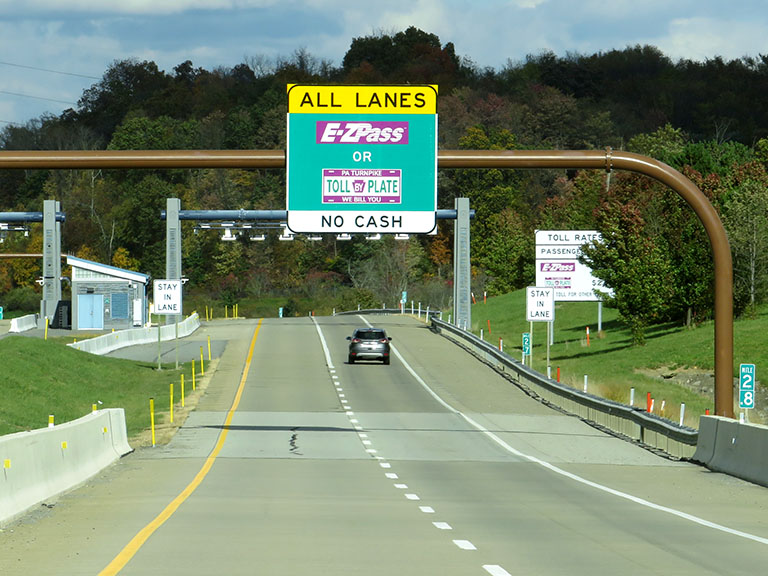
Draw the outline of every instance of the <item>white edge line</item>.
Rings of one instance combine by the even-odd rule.
[[[311,316],[312,320],[315,325],[316,330],[320,339],[325,356],[327,365],[330,370],[333,370],[334,368],[326,341],[318,323],[314,316]]]
[[[727,527],[681,511],[654,503],[649,501],[591,481],[572,473],[566,471],[550,463],[522,452],[512,447],[495,434],[491,432],[465,414],[454,408],[437,395],[413,369],[402,356],[395,346],[390,347],[394,354],[422,387],[440,404],[450,411],[460,416],[472,426],[508,452],[523,459],[541,466],[555,473],[585,485],[654,510],[664,512],[699,525],[763,544],[768,545],[768,539],[752,534]],[[361,315],[362,320],[367,322]]]

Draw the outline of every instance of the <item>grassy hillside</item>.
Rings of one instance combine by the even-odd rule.
[[[616,320],[616,310],[602,308],[602,333],[597,333],[598,304],[580,302],[557,304],[553,343],[550,349],[550,363],[553,379],[559,366],[561,382],[580,389],[587,374],[589,392],[628,404],[631,388],[635,387],[635,405],[644,407],[648,391],[653,395],[657,414],[664,401],[666,417],[677,422],[681,402],[686,403],[686,424],[697,428],[699,416],[713,407],[712,376],[714,359],[712,322],[689,330],[672,324],[649,329],[645,347],[632,347],[630,333]],[[156,365],[96,356],[71,349],[64,345],[71,339],[42,340],[17,335],[0,340],[1,374],[3,400],[0,404],[0,435],[47,426],[48,414],[54,414],[57,424],[88,414],[93,403],[101,402],[101,407],[121,407],[125,409],[129,436],[149,427],[149,397],[155,397],[156,412],[168,411],[170,383],[174,383],[178,403],[180,374],[184,372],[189,393],[191,378],[191,366],[156,371]],[[521,335],[531,328],[525,320],[524,290],[476,303],[472,309],[472,331],[496,345],[502,337],[505,351],[516,358],[521,358]],[[763,367],[768,365],[768,310],[767,306],[754,318],[735,322],[735,365],[744,362],[756,364],[758,382]],[[533,368],[546,374],[546,324],[533,323]],[[758,409],[766,410],[765,404],[758,393]],[[749,415],[752,421],[765,421],[757,413]],[[586,326],[591,328],[589,347],[586,340]]]
[[[635,405],[645,407],[647,392],[652,393],[657,414],[665,401],[665,416],[677,422],[681,402],[686,403],[686,424],[698,426],[698,417],[708,409],[713,410],[713,395],[707,388],[713,384],[714,354],[714,330],[711,322],[690,329],[671,324],[653,327],[648,330],[645,347],[632,346],[630,333],[617,320],[617,311],[602,307],[602,332],[598,334],[598,304],[589,302],[557,303],[555,315],[554,342],[550,348],[550,365],[553,379],[560,367],[561,381],[580,390],[587,374],[589,392],[629,404],[630,389],[635,387]],[[530,325],[525,320],[525,294],[523,290],[477,303],[472,308],[472,332],[479,335],[482,328],[484,339],[495,344],[502,338],[505,351],[516,358],[521,358],[523,332],[530,332]],[[734,363],[755,363],[759,380],[762,366],[768,365],[768,309],[763,307],[756,318],[735,321]],[[533,368],[546,374],[546,323],[533,323]],[[589,347],[586,340],[586,327],[590,329]],[[754,421],[761,420],[756,413],[749,416]],[[492,330],[489,336],[488,319]]]
[[[101,357],[71,349],[64,344],[72,339],[55,339],[45,340],[20,336],[11,336],[0,341],[2,396],[3,400],[0,404],[0,435],[47,426],[49,414],[53,414],[57,424],[78,418],[90,412],[92,404],[100,402],[101,408],[120,407],[125,409],[129,436],[150,426],[149,397],[155,397],[156,412],[169,409],[170,382],[176,383],[176,395],[179,394],[180,371],[168,369],[157,372],[157,366],[118,359]],[[191,369],[183,366],[186,376],[191,382]]]

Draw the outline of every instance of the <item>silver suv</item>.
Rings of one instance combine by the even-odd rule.
[[[353,334],[346,339],[350,341],[349,347],[348,364],[354,364],[356,360],[380,360],[386,365],[390,365],[390,342],[392,338],[387,336],[385,330],[377,328],[359,328],[354,330]]]

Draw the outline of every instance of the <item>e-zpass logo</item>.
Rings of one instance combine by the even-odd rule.
[[[316,143],[321,144],[408,144],[408,121],[319,121],[316,125]]]
[[[542,272],[574,272],[576,267],[575,263],[569,262],[564,263],[550,262],[543,262],[540,266]]]

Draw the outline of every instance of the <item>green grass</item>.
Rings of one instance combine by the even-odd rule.
[[[155,397],[156,412],[168,411],[170,383],[174,383],[178,402],[180,373],[191,381],[191,368],[184,365],[178,372],[168,365],[158,372],[156,365],[90,355],[64,346],[72,338],[44,340],[13,335],[0,341],[2,397],[0,404],[0,435],[47,426],[48,414],[54,414],[57,424],[88,414],[93,403],[102,402],[101,407],[121,407],[125,409],[129,436],[149,428],[149,397]],[[561,382],[581,390],[585,373],[589,379],[589,392],[625,403],[629,401],[630,388],[635,388],[635,405],[644,406],[647,392],[651,392],[658,406],[665,400],[667,417],[677,422],[681,402],[686,403],[686,424],[697,428],[699,416],[707,409],[713,410],[713,399],[671,381],[649,376],[642,371],[686,369],[697,372],[713,372],[714,359],[712,322],[690,329],[672,325],[657,326],[648,330],[645,347],[632,346],[629,332],[616,320],[616,310],[603,308],[601,334],[597,334],[597,303],[576,302],[557,304],[553,346],[549,349],[553,379],[559,366]],[[482,327],[485,340],[497,345],[501,336],[506,353],[521,358],[521,334],[530,330],[525,318],[524,290],[476,303],[472,309],[472,331],[478,336]],[[734,327],[735,365],[745,362],[757,364],[758,381],[762,366],[768,365],[768,306],[759,310],[755,318],[736,321]],[[546,324],[533,323],[533,368],[546,374]],[[279,300],[263,301],[261,309],[248,309],[248,317],[274,316]],[[586,345],[586,326],[590,328],[590,346]],[[223,318],[224,310],[221,305],[214,317]]]
[[[75,350],[64,345],[72,338],[45,340],[20,336],[10,336],[0,341],[2,400],[0,404],[0,435],[27,430],[47,427],[49,414],[54,414],[56,424],[73,420],[88,414],[93,404],[101,402],[100,408],[120,407],[125,409],[129,437],[150,426],[149,398],[154,396],[156,413],[169,410],[170,383],[175,383],[175,395],[179,394],[181,369],[185,371],[185,378],[191,379],[191,368],[181,365],[179,371],[174,370],[174,365],[158,372],[156,365],[98,356]]]
[[[335,305],[333,301],[326,299],[320,301],[306,297],[289,298],[269,296],[258,298],[250,297],[242,298],[237,301],[239,316],[249,318],[271,318],[278,317],[280,307],[284,308],[285,316],[306,316],[313,311],[317,316],[326,315],[331,315]],[[196,310],[201,319],[205,320],[207,306],[209,317],[216,319],[222,319],[226,316],[231,317],[233,307],[219,300],[198,296],[192,296],[186,300],[184,305],[185,309],[191,311]]]
[[[591,302],[561,302],[556,305],[554,335],[554,343],[550,348],[550,363],[553,379],[560,367],[561,382],[579,389],[583,389],[584,375],[588,375],[588,392],[628,404],[631,388],[635,387],[635,405],[645,407],[647,392],[651,393],[657,408],[665,401],[665,416],[677,422],[681,402],[686,403],[686,424],[697,427],[699,417],[708,409],[713,412],[713,399],[667,379],[655,378],[643,373],[648,370],[670,371],[677,370],[712,373],[714,368],[714,327],[712,321],[691,329],[671,324],[648,328],[645,346],[632,346],[630,332],[617,320],[617,311],[602,307],[602,334],[597,334],[598,304]],[[525,321],[525,292],[520,291],[490,299],[485,303],[480,302],[472,306],[472,332],[479,336],[482,327],[485,340],[497,345],[499,338],[503,339],[505,352],[520,360],[522,351],[522,333],[530,331],[530,324]],[[759,378],[760,367],[768,364],[768,308],[762,308],[754,319],[736,320],[734,327],[734,363],[756,363]],[[546,374],[546,323],[533,323],[533,369]],[[586,341],[586,326],[590,328],[589,347]],[[492,323],[489,336],[488,319]]]

